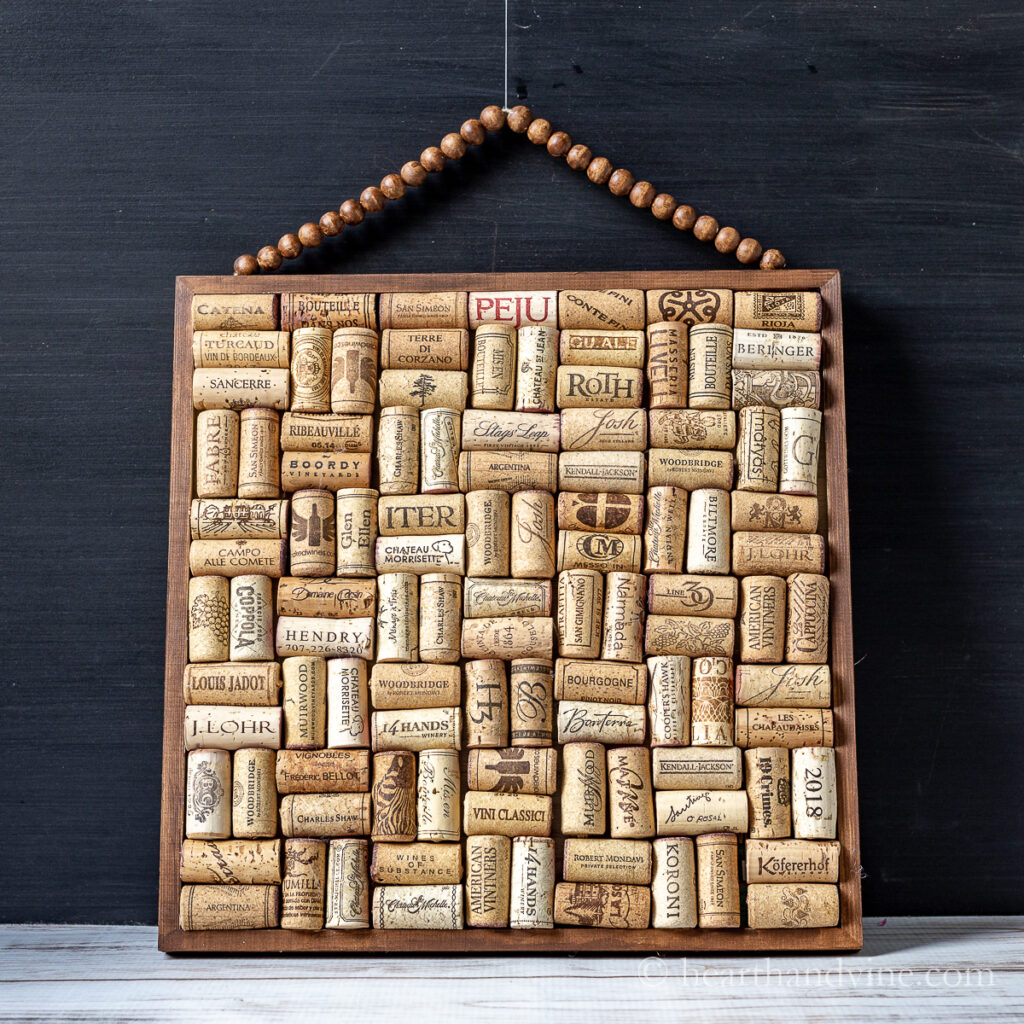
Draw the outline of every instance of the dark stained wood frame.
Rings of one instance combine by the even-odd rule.
[[[167,605],[167,631],[159,904],[159,949],[171,953],[253,952],[268,953],[455,953],[490,954],[751,952],[859,950],[862,942],[859,830],[855,739],[850,561],[842,328],[839,273],[831,270],[808,271],[612,272],[449,274],[328,276],[178,277],[176,286]],[[197,293],[368,292],[517,289],[594,289],[609,288],[729,288],[740,291],[820,289],[824,303],[823,401],[831,594],[831,654],[838,782],[839,839],[842,845],[840,868],[840,927],[830,929],[706,930],[556,928],[552,930],[467,929],[462,931],[379,930],[302,932],[278,930],[184,932],[178,922],[180,844],[182,840],[184,772],[182,676],[187,657],[186,608],[193,460],[191,299]]]

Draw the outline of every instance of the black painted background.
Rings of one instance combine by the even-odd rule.
[[[845,299],[861,806],[867,914],[1022,912],[1021,605],[1021,320],[1024,15],[1016,2],[565,3],[511,1],[511,94],[623,166],[785,252],[792,266],[841,268]],[[2,920],[155,921],[173,276],[228,271],[232,261],[373,183],[503,94],[501,2],[143,2],[7,0],[0,10],[0,224],[3,549],[2,606]],[[412,196],[291,266],[302,271],[380,272],[734,267],[734,263],[594,187],[518,137],[490,142]]]

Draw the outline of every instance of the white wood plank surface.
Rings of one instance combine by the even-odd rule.
[[[395,955],[391,957],[170,957],[157,952],[155,928],[30,925],[0,926],[0,1022],[98,1021],[131,1024],[138,1022],[325,1022],[374,1020],[380,1024],[466,1020],[475,1024],[542,1019],[546,1022],[634,1024],[643,1015],[657,1021],[774,1022],[878,1020],[953,1021],[976,1019],[998,1022],[1024,1020],[1024,917],[865,920],[865,951],[854,955],[743,957],[650,957],[436,958]]]

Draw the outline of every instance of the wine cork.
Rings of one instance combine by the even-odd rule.
[[[578,569],[559,572],[557,586],[557,612],[558,652],[562,657],[579,658],[599,658],[601,649],[603,609],[604,578],[600,572],[587,569]]]
[[[734,491],[731,496],[731,523],[733,531],[765,531],[799,533],[815,533],[818,526],[818,500],[813,497],[753,493]]]
[[[464,494],[431,495],[383,496],[378,500],[378,527],[381,536],[430,535],[464,533],[466,524],[466,500]]]
[[[560,363],[564,365],[580,365],[640,368],[644,366],[645,350],[644,330],[605,330],[586,328],[567,328],[562,327],[559,340]]]
[[[554,695],[557,700],[567,700],[597,703],[624,704],[642,704],[645,699],[647,684],[647,674],[644,666],[611,662],[575,660],[560,658],[555,662]]]
[[[655,790],[738,790],[742,787],[743,769],[741,751],[735,747],[689,747],[661,747],[653,749],[653,775]]]
[[[648,659],[647,664],[649,679],[647,706],[649,722],[649,745],[653,747],[669,746],[674,747],[687,746],[690,741],[690,686],[691,662],[689,658],[681,656],[663,656]]]
[[[382,574],[378,578],[377,644],[376,657],[377,662],[416,662],[419,658],[419,580],[415,574],[398,572]]]
[[[397,750],[373,754],[373,782],[372,786],[373,820],[371,836],[372,841],[410,842],[416,839],[417,831],[416,802],[416,755],[410,751]]]
[[[687,405],[689,346],[686,325],[669,322],[658,322],[647,326],[647,340],[648,350],[646,368],[649,405],[651,409],[683,409]]]
[[[306,489],[320,489],[336,492],[341,489],[352,488],[368,488],[370,481],[372,456],[364,453],[286,452],[281,454],[281,487],[286,493]]]
[[[639,369],[593,365],[558,366],[556,381],[556,398],[559,409],[598,407],[616,409],[635,409],[641,407],[643,396],[643,372]]]
[[[783,884],[756,884],[747,886],[747,905],[748,927],[754,929],[798,928],[832,928],[838,926],[840,914],[839,891],[836,885],[787,883]]]
[[[566,882],[615,883],[634,885],[650,885],[652,874],[652,858],[651,843],[645,840],[613,839],[567,838],[564,842],[562,876]]]
[[[304,655],[313,655],[334,658],[355,658],[372,659],[374,646],[374,619],[365,617],[341,619],[310,617],[278,616],[276,646],[278,656],[285,657]]]
[[[791,331],[819,331],[822,323],[822,302],[820,292],[774,292],[752,291],[734,293],[734,325],[739,328]]]
[[[195,473],[196,496],[200,498],[232,497],[237,493],[239,460],[239,413],[229,409],[213,409],[197,413],[195,435],[196,454]]]
[[[736,532],[732,539],[732,553],[733,573],[738,576],[771,574],[786,577],[796,573],[825,574],[825,542],[823,536],[816,534],[795,534],[780,532]]]
[[[554,704],[553,693],[553,663],[545,657],[533,658],[513,658],[510,667],[510,738],[512,747],[549,747],[553,741]]]
[[[400,369],[410,367],[420,367],[443,370],[469,370],[469,331],[463,328],[427,328],[420,325],[412,328],[390,328],[382,330],[381,341],[381,369]]]
[[[773,370],[733,370],[732,375],[732,409],[739,409],[749,405],[771,406],[779,409],[797,407],[817,409],[821,403],[821,375],[815,371]]]
[[[831,747],[821,746],[808,746],[792,750],[792,793],[793,837],[800,839],[835,839],[837,826],[837,802],[835,750]],[[787,752],[783,749],[780,754],[785,757]]]
[[[644,499],[641,494],[595,493],[561,491],[558,495],[557,505],[559,529],[593,532],[640,534],[643,523]]]
[[[188,585],[188,657],[191,662],[217,662],[226,660],[229,655],[230,623],[229,580],[219,576],[198,576],[190,579]]]
[[[546,579],[555,575],[555,555],[556,523],[554,495],[546,491],[519,491],[511,496],[510,553],[511,575],[515,578]]]
[[[690,407],[698,409],[728,409],[731,404],[731,371],[732,327],[720,324],[698,324],[689,327],[688,334],[689,351],[688,366],[688,402]]]
[[[508,926],[509,916],[511,841],[508,837],[497,835],[479,835],[466,837],[465,921],[467,926],[503,928]]]
[[[607,754],[609,823],[609,835],[614,839],[642,839],[655,835],[655,824],[650,751],[647,747],[630,746],[608,749]]]
[[[375,395],[378,379],[378,339],[375,330],[359,327],[341,327],[333,332],[332,349],[330,411],[336,413],[372,414],[375,406]],[[384,402],[382,396],[381,405],[402,404],[397,402]]]
[[[294,330],[292,337],[291,378],[291,411],[303,413],[331,413],[332,331],[324,327],[304,327]]]
[[[461,699],[461,671],[458,665],[416,664],[377,664],[372,668],[369,686],[372,704],[375,709],[392,710],[458,706]]]
[[[548,929],[554,926],[555,853],[553,840],[529,835],[518,835],[512,841],[510,884],[510,903],[509,926],[515,929]]]
[[[692,839],[681,837],[656,838],[653,842],[653,875],[651,883],[651,928],[676,929],[695,928],[697,924],[697,906],[694,845]]]
[[[288,331],[266,330],[203,330],[193,332],[193,364],[195,368],[233,368],[252,367],[285,368],[289,366],[289,335]]]
[[[558,300],[556,291],[519,290],[469,292],[469,326],[474,329],[485,323],[494,322],[508,324],[518,327],[529,325],[557,326]]]
[[[282,834],[286,837],[325,838],[369,835],[371,828],[371,795],[367,793],[311,793],[307,794],[290,794],[281,798],[279,810]]]
[[[496,451],[461,452],[459,459],[459,476],[460,490],[464,492],[496,489],[513,493],[518,490],[539,489],[554,492],[558,490],[558,456],[552,453],[521,451],[508,452]]]
[[[759,369],[778,368],[794,370],[818,370],[821,364],[821,333],[781,331],[768,331],[746,328],[736,328],[733,333],[732,364],[735,369]]]
[[[817,492],[818,465],[822,422],[822,414],[818,409],[786,408],[781,411],[781,465],[778,490],[784,494],[816,496]]]
[[[562,421],[558,413],[496,412],[478,409],[467,409],[462,416],[462,450],[500,450],[551,452],[559,452]]]
[[[284,747],[294,749],[319,749],[325,746],[327,703],[328,699],[327,662],[321,657],[311,656],[285,657],[282,662],[283,679]]]
[[[380,315],[380,325],[382,329],[466,328],[468,323],[467,310],[467,292],[452,291],[448,292],[395,292],[383,293],[379,295]]]
[[[326,734],[327,746],[333,749],[366,747],[370,745],[370,710],[367,681],[368,669],[367,660],[357,657],[331,659],[327,663],[327,713]]]
[[[556,567],[558,571],[578,569],[591,569],[602,572],[616,572],[639,573],[642,567],[642,539],[635,535],[589,532],[570,530],[560,530],[558,537]]]
[[[779,471],[780,415],[778,410],[764,406],[748,406],[738,411],[739,429],[736,453],[737,475],[735,485],[739,491],[775,492],[778,488]]]
[[[288,522],[288,503],[284,501],[266,501],[229,498],[225,499],[208,499],[198,498],[191,501],[190,512],[191,539],[241,539],[250,537],[264,539],[279,539],[287,536]]]
[[[238,496],[244,498],[278,498],[281,492],[281,477],[279,453],[280,422],[278,413],[267,408],[242,409],[240,416],[239,464],[238,473]]]
[[[645,708],[641,705],[620,705],[607,703],[560,700],[557,706],[558,742],[562,744],[573,742],[594,742],[608,744],[643,744],[646,733],[646,719]]]
[[[464,371],[421,369],[391,369],[382,371],[378,384],[378,396],[381,407],[400,406],[411,406],[420,410],[439,407],[461,411],[466,408],[468,389],[468,375]]]
[[[628,410],[593,408],[573,408],[563,410],[560,415],[560,430],[561,446],[565,451],[582,452],[644,451],[647,446],[647,413],[641,409]]]
[[[332,577],[306,578],[284,577],[279,581],[277,589],[277,615],[294,617],[355,618],[374,615],[376,610],[376,579],[348,579]]]
[[[183,885],[179,896],[179,923],[182,931],[238,930],[277,928],[279,918],[279,885],[215,885]]]
[[[469,575],[481,577],[504,577],[509,575],[511,542],[510,533],[511,498],[507,492],[498,490],[470,491],[466,496],[466,527],[467,571]]]
[[[729,489],[733,481],[733,456],[731,452],[699,449],[680,450],[676,449],[652,449],[647,454],[648,476],[648,486],[675,486],[690,491],[702,488]]]
[[[350,327],[376,329],[376,295],[372,293],[286,293],[281,296],[281,326],[286,330],[296,331],[307,327],[328,328],[332,330]]]
[[[550,412],[555,412],[556,378],[558,358],[558,332],[554,327],[529,325],[520,327],[517,337],[518,350],[516,368],[516,398],[514,407],[517,411]]]
[[[237,410],[255,407],[277,410],[286,410],[289,404],[289,373],[288,369],[252,367],[231,369],[221,368],[196,369],[193,373],[193,405],[196,410],[229,409]]]
[[[470,790],[489,792],[514,792],[536,795],[553,795],[557,787],[557,771],[558,753],[554,747],[525,748],[521,747],[508,747],[501,749],[474,749],[470,751],[467,760],[467,783]]]
[[[420,429],[420,413],[414,406],[391,406],[381,409],[378,432],[377,460],[378,464],[378,486],[380,495],[411,495],[416,493],[419,481]]]
[[[554,915],[556,924],[564,926],[647,929],[650,918],[650,889],[646,886],[605,883],[577,882],[561,882],[555,886]]]
[[[273,838],[277,832],[276,751],[260,748],[244,748],[235,752],[233,758],[232,821],[231,828],[235,837],[244,839]]]
[[[325,928],[350,930],[369,928],[370,887],[367,867],[369,844],[365,839],[332,839],[328,851],[325,920]]]
[[[608,328],[604,333],[642,328],[645,322],[644,292],[638,289],[606,289],[600,290],[562,291],[558,292],[558,323],[560,328]]]
[[[291,499],[290,557],[288,566],[294,576],[322,577],[334,573],[336,566],[336,550],[335,545],[336,523],[335,497],[330,491],[314,490],[305,490],[294,493]]]
[[[692,664],[691,688],[692,696],[691,721],[691,742],[693,746],[730,747],[734,746],[733,713],[733,663],[731,657],[699,656]],[[735,740],[735,745],[742,746],[746,745]]]
[[[552,658],[554,649],[554,620],[546,617],[489,617],[463,620],[461,647],[463,658],[494,658],[505,660],[520,658]]]
[[[404,749],[417,750],[440,748],[461,749],[462,713],[460,707],[442,707],[430,709],[386,710],[373,712],[371,719],[372,748],[376,751],[400,750]]]
[[[789,753],[787,749],[776,747],[745,749],[744,756],[747,796],[749,808],[749,822],[748,835],[752,838],[787,838],[791,833],[791,798]]]
[[[608,661],[640,662],[643,657],[644,631],[644,611],[646,592],[646,578],[639,573],[621,572],[608,572],[606,579],[601,658]]]
[[[729,573],[730,557],[730,516],[729,512],[730,496],[728,491],[711,488],[699,488],[690,495],[686,565],[687,573],[722,575]]]
[[[197,331],[214,330],[276,330],[279,325],[279,300],[277,294],[206,294],[193,296],[191,308],[192,327]]]
[[[840,843],[832,841],[819,842],[795,839],[777,840],[761,840],[748,838],[745,844],[746,878],[748,885],[778,882],[801,883],[837,883],[839,878]]]
[[[424,574],[420,579],[419,624],[419,656],[421,661],[431,663],[453,664],[459,661],[461,650],[462,578],[453,574]]]
[[[417,574],[446,573],[464,576],[466,569],[466,537],[460,533],[428,536],[400,536],[380,537],[376,540],[375,553],[376,569],[378,573],[401,572]]]
[[[605,748],[601,743],[587,742],[569,742],[561,749],[564,762],[561,795],[561,831],[563,835],[581,837],[602,835],[606,829],[608,799],[607,788],[607,765]]]
[[[281,882],[281,840],[231,840],[217,841],[185,840],[182,845],[180,861],[180,880],[187,884],[275,884]]]
[[[376,884],[388,885],[403,884],[459,884],[462,879],[462,848],[459,842],[442,843],[426,842],[403,843],[399,842],[374,843],[369,875]]]
[[[500,747],[508,745],[509,699],[505,665],[503,661],[489,659],[468,661],[464,665],[465,681],[465,707],[466,747],[471,749],[478,747]]]
[[[293,411],[283,414],[280,427],[280,443],[282,450],[368,453],[372,451],[374,437],[372,416],[351,414],[312,414]]]
[[[346,750],[282,750],[277,752],[276,767],[276,785],[279,793],[363,792],[369,791],[369,751],[364,749]]]
[[[644,573],[681,573],[683,569],[687,512],[687,492],[677,487],[653,487],[647,493],[647,522],[644,535]]]
[[[469,791],[463,797],[464,819],[463,831],[466,835],[549,836],[552,828],[552,800],[551,796],[489,792]]]
[[[647,655],[683,655],[693,658],[718,655],[731,658],[735,648],[735,628],[732,620],[697,616],[665,615],[648,615],[644,649]]]
[[[514,406],[516,373],[516,332],[514,327],[506,324],[482,324],[474,331],[474,351],[470,379],[471,403],[474,409],[491,410],[511,410]]]
[[[648,611],[653,614],[683,615],[719,618],[731,618],[737,615],[739,583],[734,577],[685,574],[651,575],[648,584]]]
[[[389,885],[375,887],[372,897],[371,918],[373,929],[392,929],[459,930],[463,928],[463,914],[462,885]]]
[[[736,834],[720,833],[697,835],[696,842],[698,928],[738,928],[740,923],[739,879],[738,870],[738,842]]]
[[[222,839],[231,837],[231,756],[225,749],[191,749],[187,756],[185,790],[185,836],[189,839]]]
[[[677,449],[730,450],[736,445],[736,413],[731,410],[661,409],[652,408],[648,414],[650,446],[654,448]]]
[[[832,702],[831,671],[828,665],[804,665],[784,664],[780,665],[740,665],[736,667],[735,682],[736,705],[756,707],[829,708]]]
[[[774,576],[747,576],[740,581],[741,605],[739,620],[739,660],[746,663],[776,663],[782,660],[786,630],[786,581]]]
[[[550,580],[495,579],[466,577],[463,586],[463,613],[466,618],[477,618],[510,615],[518,617],[546,617],[552,614],[552,586]]]
[[[259,746],[275,749],[281,747],[282,712],[280,707],[205,705],[190,705],[185,708],[184,723],[185,745],[186,750],[209,748],[228,750]]]
[[[421,751],[418,758],[416,815],[417,819],[416,840],[430,842],[458,842],[461,836],[460,827],[461,806],[460,799],[460,772],[458,752],[448,749],[430,749]]]
[[[284,843],[284,858],[285,864],[281,890],[281,928],[306,931],[317,931],[323,928],[325,913],[325,894],[327,845],[324,841],[316,839],[286,839]]]
[[[559,490],[574,492],[642,494],[646,475],[646,455],[642,452],[613,451],[609,452],[565,452],[558,456],[558,472]]]
[[[425,493],[449,493],[458,491],[458,456],[461,444],[461,430],[460,413],[454,409],[432,408],[423,410],[420,414],[420,492]]]
[[[735,744],[742,747],[776,746],[794,748],[810,746],[832,746],[834,741],[834,726],[833,715],[830,710],[801,708],[787,709],[770,707],[766,708],[740,708],[735,711]]]
[[[716,323],[730,325],[733,321],[733,291],[726,289],[655,289],[646,291],[647,322],[666,321],[688,324]]]
[[[277,704],[281,685],[279,665],[275,662],[252,664],[217,663],[186,665],[183,677],[183,695],[185,704],[207,705],[211,704],[245,706],[268,706]]]

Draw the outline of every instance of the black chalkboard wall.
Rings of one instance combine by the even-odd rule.
[[[957,2],[580,3],[510,0],[510,96],[665,190],[785,252],[792,267],[839,267],[844,283],[865,913],[872,915],[1023,912],[1021,783],[1022,647],[1021,308],[1024,18],[1013,0]],[[173,276],[230,271],[231,261],[376,182],[489,103],[503,101],[503,3],[165,1],[149,4],[7,0],[2,9],[2,340],[5,437],[0,462],[6,538],[2,595],[3,900],[5,921],[154,922],[156,903]],[[288,266],[300,272],[734,268],[738,264],[585,181],[521,138],[502,136],[382,214]]]

